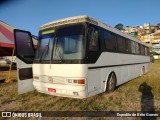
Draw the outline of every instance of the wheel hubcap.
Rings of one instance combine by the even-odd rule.
[[[109,90],[111,90],[113,88],[114,84],[114,75],[112,73],[109,83]]]

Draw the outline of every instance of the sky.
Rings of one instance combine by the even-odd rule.
[[[121,23],[125,26],[133,26],[142,25],[145,23],[151,23],[149,24],[155,25],[160,22],[160,6],[160,0],[0,0],[0,20],[18,29],[26,30],[31,32],[34,35],[38,35],[38,31],[40,26],[48,22],[68,17],[83,15],[87,15],[97,19],[109,25],[114,27],[116,24]]]

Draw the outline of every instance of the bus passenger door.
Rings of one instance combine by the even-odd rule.
[[[99,31],[97,27],[93,26],[89,26],[88,33],[88,38],[87,36],[88,45],[87,50],[88,48],[87,57],[87,64],[90,66],[89,64],[95,65],[96,67],[96,62],[98,59],[101,53],[100,50],[100,44]],[[94,92],[100,90],[101,86],[100,75],[100,70],[96,69],[89,69],[88,74],[87,72],[88,85],[87,83],[88,87],[88,91],[89,93]]]
[[[14,29],[15,46],[16,53],[17,69],[18,86],[18,94],[27,93],[25,92],[33,91],[34,89],[33,84],[33,80],[32,65],[35,53],[34,47],[32,39],[31,33],[27,31],[25,31]]]

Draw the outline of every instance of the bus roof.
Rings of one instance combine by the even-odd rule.
[[[62,19],[50,22],[45,24],[40,27],[40,30],[43,30],[48,28],[62,25],[76,23],[84,22],[88,22],[94,24],[110,31],[126,38],[130,39],[146,46],[148,46],[147,44],[142,42],[138,39],[134,37],[124,33],[119,30],[104,23],[91,17],[86,15],[81,15],[83,16],[76,16]]]

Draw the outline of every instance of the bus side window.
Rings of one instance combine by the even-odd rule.
[[[116,49],[116,38],[114,34],[108,31],[104,31],[104,37],[106,50],[111,51],[115,51]]]
[[[141,44],[138,43],[138,49],[140,55],[141,53]]]
[[[147,48],[148,47],[145,47],[145,56],[149,55],[148,54],[147,51],[148,53]]]
[[[141,48],[141,55],[145,55],[145,48],[142,44],[140,48]]]
[[[134,41],[131,41],[131,51],[134,55],[136,52],[136,45]]]
[[[91,27],[89,30],[88,36],[89,44],[89,50],[92,51],[98,51],[99,49],[98,35],[98,30],[94,29],[96,28]]]
[[[125,39],[122,37],[118,36],[117,39],[117,50],[120,52],[125,53]]]
[[[140,47],[138,43],[136,42],[135,41],[136,53],[136,54],[140,54]]]
[[[147,55],[150,56],[150,51],[148,47],[147,48]]]
[[[131,41],[127,39],[126,38],[125,48],[126,46],[126,51],[127,53],[131,53]]]

